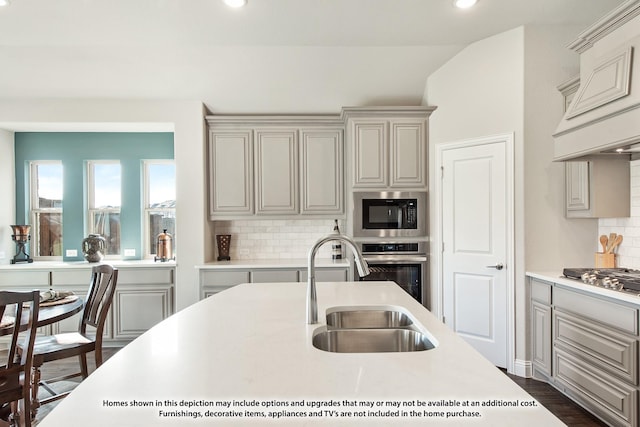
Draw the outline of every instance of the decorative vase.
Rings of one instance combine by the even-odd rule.
[[[217,239],[218,255],[217,260],[220,261],[226,260],[230,260],[229,252],[230,250],[230,245],[231,235],[217,235],[216,238]]]
[[[97,234],[89,234],[82,242],[82,251],[85,259],[89,262],[100,262],[104,257],[104,252],[106,248],[106,241],[101,235]]]

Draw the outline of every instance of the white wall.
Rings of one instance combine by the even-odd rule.
[[[523,201],[523,176],[524,86],[524,28],[520,27],[474,43],[465,49],[428,78],[424,104],[438,107],[430,117],[429,152],[430,187],[435,183],[435,145],[499,134],[514,133],[515,176],[515,198],[516,262],[515,271],[516,277],[524,276],[524,264],[522,231],[524,224]],[[430,234],[437,238],[440,232],[434,222],[434,215],[431,215]],[[437,212],[436,200],[430,197],[430,212]],[[524,336],[524,327],[516,325],[516,337]],[[516,282],[516,294],[521,293],[524,287],[521,280]],[[523,358],[524,349],[516,348],[516,358]],[[436,251],[432,247],[433,263],[439,262]],[[437,286],[433,274],[436,269],[432,267],[432,289]],[[522,302],[518,301],[514,310],[523,310]],[[433,195],[435,188],[429,188]]]
[[[573,263],[580,266],[593,256],[593,243],[588,244],[596,235],[595,220],[565,220],[564,215],[564,165],[553,163],[553,140],[551,136],[562,116],[562,98],[556,87],[578,72],[578,57],[564,47],[582,28],[550,27],[520,27],[472,44],[429,77],[423,103],[437,108],[430,120],[430,182],[434,184],[434,145],[496,134],[514,133],[515,195],[515,319],[515,344],[516,372],[525,374],[529,352],[527,291],[525,283],[525,271],[533,269],[554,270]],[[438,237],[432,215],[431,234]],[[430,211],[437,209],[433,197],[430,201]]]
[[[15,245],[11,239],[12,231],[10,225],[15,223],[15,176],[14,153],[14,137],[13,133],[0,129],[0,184],[0,224],[0,253],[4,252],[4,257],[0,256],[0,264],[8,264],[15,253]]]
[[[524,29],[520,27],[477,42],[467,47],[428,78],[424,103],[438,108],[430,117],[429,144],[432,149],[435,144],[513,131],[522,132],[523,78],[523,46]]]
[[[565,46],[581,32],[582,27],[550,26],[527,26],[525,30],[525,77],[524,96],[525,102],[524,115],[525,121],[523,162],[524,174],[524,226],[520,240],[524,245],[524,271],[562,271],[563,267],[589,265],[593,264],[593,246],[596,241],[597,221],[593,219],[566,219],[565,214],[565,164],[553,162],[555,143],[552,136],[563,115],[564,101],[556,87],[579,73],[579,57]],[[516,287],[516,358],[525,361],[530,360],[529,319],[525,278],[519,270]]]
[[[593,248],[596,243],[597,219],[565,219],[565,165],[561,162],[553,162],[555,144],[552,135],[562,118],[564,102],[561,94],[557,89],[558,85],[577,75],[579,71],[579,57],[565,46],[583,29],[580,27],[538,26],[525,28],[525,132],[524,137],[525,209],[525,266],[528,271],[561,271],[563,267],[593,265]]]
[[[204,153],[205,140],[204,109],[200,101],[54,99],[0,100],[0,128],[22,129],[36,126],[61,131],[79,129],[119,130],[124,131],[133,129],[148,130],[163,126],[165,130],[172,127],[174,132],[177,196],[176,204],[177,214],[176,234],[180,235],[180,252],[176,270],[176,308],[181,309],[197,301],[199,276],[195,266],[203,263],[207,253],[211,251],[212,245],[205,238],[211,235],[209,223],[205,220],[206,210],[205,168],[206,160]],[[0,235],[0,247],[6,246],[6,236]],[[7,185],[2,184],[3,195]]]

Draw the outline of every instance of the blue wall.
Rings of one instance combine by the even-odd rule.
[[[64,257],[65,261],[83,261],[81,243],[86,235],[85,219],[86,207],[86,162],[93,160],[119,160],[121,164],[122,179],[121,236],[121,249],[136,249],[136,256],[122,259],[140,259],[143,254],[143,190],[142,186],[143,168],[142,160],[174,159],[173,133],[51,133],[25,132],[15,134],[16,206],[16,223],[29,224],[29,162],[37,160],[60,160],[63,165],[63,254],[69,249],[77,249],[78,257]]]

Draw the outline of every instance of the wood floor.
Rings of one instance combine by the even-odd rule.
[[[533,379],[523,378],[507,374],[510,378],[530,394],[541,404],[545,407],[569,427],[587,427],[608,426],[595,417],[551,386],[545,383]]]
[[[504,373],[531,395],[561,420],[570,427],[598,427],[606,425],[549,385],[532,379],[527,379],[511,375]],[[53,377],[77,371],[77,358],[72,358],[66,360],[47,363],[43,366],[42,370],[43,378]],[[45,417],[59,402],[53,402],[40,408],[36,422]],[[105,360],[117,352],[118,348],[105,348],[103,352]],[[95,369],[90,356],[89,361],[89,367],[91,373]],[[67,384],[67,386],[73,387],[73,384]]]
[[[73,357],[67,359],[45,363],[41,369],[42,378],[46,380],[46,378],[52,378],[80,371],[77,357]],[[55,401],[41,406],[38,411],[35,424],[42,420],[50,412],[55,408],[60,401]],[[81,379],[75,378],[68,381],[52,384],[53,389],[59,391],[67,391],[73,389]],[[118,348],[103,348],[103,360],[107,360],[120,349]],[[88,354],[88,368],[90,373],[95,370],[95,365],[93,353]],[[46,391],[41,389],[38,397],[47,396]]]

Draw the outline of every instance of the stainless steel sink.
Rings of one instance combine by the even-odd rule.
[[[349,310],[329,312],[326,316],[326,323],[329,329],[384,328],[404,328],[412,325],[414,321],[407,315],[399,311],[383,309],[360,309],[358,310]]]
[[[368,353],[391,352],[409,352],[429,350],[435,348],[431,341],[423,334],[417,331],[410,329],[337,329],[329,330],[322,328],[313,336],[313,346],[319,349],[330,352],[345,353]]]

